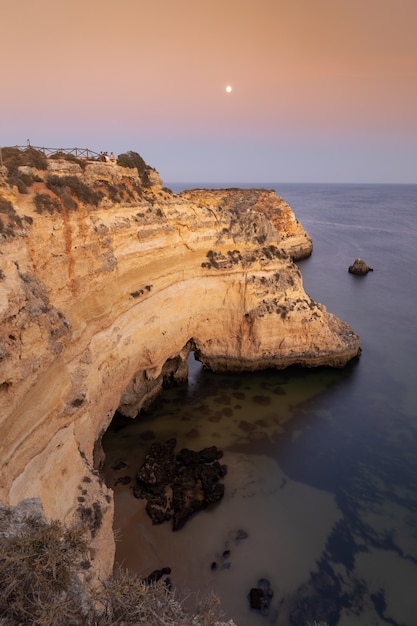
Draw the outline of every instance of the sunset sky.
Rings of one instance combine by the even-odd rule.
[[[25,145],[28,138],[33,146],[86,148],[122,152],[133,149],[158,170],[165,182],[417,182],[417,0],[64,0],[0,0],[1,46],[0,145]]]

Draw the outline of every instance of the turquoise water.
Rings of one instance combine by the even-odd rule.
[[[179,447],[199,448],[214,444],[221,448],[228,468],[223,501],[214,509],[197,514],[182,530],[173,534],[168,525],[154,527],[147,518],[141,501],[134,498],[129,485],[115,485],[117,561],[145,575],[156,568],[171,566],[174,585],[187,592],[214,590],[220,597],[227,616],[241,626],[304,624],[308,621],[326,619],[331,626],[414,626],[417,622],[417,334],[415,330],[417,313],[417,185],[264,185],[285,198],[314,240],[313,256],[299,263],[307,293],[350,324],[361,337],[363,352],[359,361],[342,370],[292,370],[239,375],[217,375],[202,370],[198,363],[191,359],[189,385],[165,391],[154,414],[110,429],[104,438],[107,482],[112,486],[120,473],[111,469],[119,459],[128,463],[125,473],[134,476],[151,442],[177,436]],[[269,578],[274,594],[269,614],[264,617],[249,609],[247,594],[260,578]],[[357,256],[363,258],[375,271],[359,279],[346,271]],[[247,533],[246,540],[237,541],[241,529]],[[188,187],[170,185],[174,191]],[[219,565],[214,572],[210,566],[214,561]]]

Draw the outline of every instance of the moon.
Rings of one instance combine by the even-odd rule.
[[[232,91],[232,86],[228,85],[227,87],[226,85],[226,91],[227,93],[231,93]]]

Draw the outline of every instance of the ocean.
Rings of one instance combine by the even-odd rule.
[[[219,596],[227,619],[233,619],[238,626],[300,626],[322,620],[333,626],[416,626],[417,616],[417,185],[291,184],[217,184],[167,185],[174,191],[195,187],[262,187],[275,189],[290,205],[313,240],[313,256],[298,263],[306,292],[352,326],[362,339],[362,356],[342,370],[327,369],[268,371],[248,374],[218,375],[205,370],[191,357],[189,384],[165,391],[153,413],[121,427],[115,423],[102,440],[106,455],[105,477],[115,494],[116,561],[146,577],[154,569],[170,566],[175,587],[188,595],[190,603],[212,590]],[[198,513],[183,529],[174,533],[168,525],[153,526],[144,512],[143,502],[134,498],[130,485],[114,484],[118,473],[112,468],[122,459],[133,477],[153,441],[163,441],[175,435],[179,447],[196,449],[215,444],[225,452],[223,461],[228,467],[223,501],[215,508]],[[267,615],[249,609],[248,593],[262,579],[268,579],[274,595]],[[359,256],[375,270],[362,278],[349,274],[347,267]]]

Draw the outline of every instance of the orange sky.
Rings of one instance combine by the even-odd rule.
[[[0,0],[2,43],[0,145],[24,144],[29,137],[32,144],[54,147],[85,147],[115,151],[136,150],[169,181],[284,181],[417,182],[417,0],[197,0]],[[231,95],[224,92],[227,84],[234,86]]]

